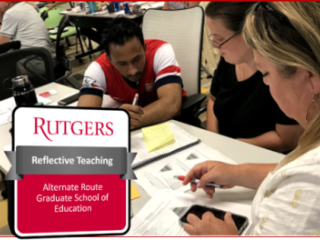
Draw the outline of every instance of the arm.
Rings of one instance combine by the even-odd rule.
[[[59,5],[65,4],[67,2],[54,2],[56,3],[51,4],[53,3],[46,4],[46,7],[48,7],[48,11],[55,7]]]
[[[169,2],[165,2],[163,8],[164,9],[169,9]]]
[[[234,180],[236,181],[236,185],[241,186],[248,188],[257,190],[262,182],[270,172],[271,172],[276,168],[277,164],[242,164],[237,166],[237,171],[234,177],[238,180]]]
[[[197,6],[201,3],[200,2],[192,1],[193,2],[189,2],[189,7],[192,7]]]
[[[211,93],[207,105],[207,113],[206,115],[207,119],[207,123],[206,128],[207,130],[212,132],[219,133],[218,121],[214,113],[213,109],[215,98]]]
[[[94,62],[92,62],[89,66],[85,72],[82,87],[80,91],[81,95],[80,95],[77,107],[91,107],[100,108],[102,105],[102,101],[103,95],[106,90],[106,84],[104,72],[102,71],[101,67],[98,63]]]
[[[5,36],[0,34],[0,44],[6,43],[10,41],[11,39],[11,37]]]
[[[18,22],[13,16],[12,18],[12,14],[10,15],[7,11],[4,15],[3,13],[1,14],[0,12],[0,18],[2,18],[0,21],[2,22],[0,34],[0,44],[6,43],[10,41],[14,37],[16,32],[18,29]]]
[[[166,121],[175,117],[179,115],[181,107],[182,98],[181,89],[181,85],[178,83],[170,83],[172,84],[167,84],[160,87],[157,90],[158,97],[159,99],[143,108],[144,112],[137,127],[140,127],[154,124]]]
[[[85,95],[80,96],[77,107],[85,107],[100,108],[102,104],[102,98],[100,96],[87,94]]]
[[[162,122],[170,119],[178,115],[180,111],[182,98],[182,92],[181,88],[182,84],[182,80],[180,76],[181,70],[175,58],[175,55],[172,46],[167,43],[159,47],[156,52],[154,58],[154,71],[156,75],[155,83],[155,87],[157,92],[158,100],[144,107],[143,113],[135,124],[132,128],[136,128],[144,126]],[[131,105],[126,104],[125,108],[132,109]]]
[[[243,139],[239,138],[238,140],[262,147],[272,150],[280,152],[283,152],[294,149],[303,131],[302,127],[299,125],[286,125],[276,124],[276,130],[267,132],[259,136],[253,138],[247,139]]]

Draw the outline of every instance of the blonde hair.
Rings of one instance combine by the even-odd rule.
[[[245,21],[243,31],[244,38],[250,46],[275,64],[279,73],[288,77],[296,72],[297,67],[303,67],[320,79],[320,4],[315,2],[271,2],[272,6],[282,15],[286,16],[284,20],[276,17],[269,11],[260,6],[255,13],[254,9],[256,5],[252,7]],[[311,121],[301,137],[295,150],[290,153],[280,165],[278,165],[277,169],[290,162],[296,159],[307,152],[319,146],[320,146],[320,112],[318,112],[314,119]]]

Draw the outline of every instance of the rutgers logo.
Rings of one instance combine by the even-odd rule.
[[[145,85],[145,90],[148,92],[152,92],[154,88],[154,82],[147,82]]]
[[[114,132],[113,129],[113,122],[104,122],[82,121],[69,121],[63,120],[58,121],[46,120],[40,117],[34,117],[34,130],[35,128],[34,134],[37,135],[39,134],[44,136],[47,140],[52,141],[50,136],[55,135],[71,135],[100,136],[112,136]]]

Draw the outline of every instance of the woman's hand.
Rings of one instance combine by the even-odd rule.
[[[231,213],[229,212],[226,213],[223,221],[217,218],[210,212],[205,212],[207,213],[204,213],[201,220],[196,216],[194,214],[190,214],[187,216],[187,220],[189,224],[185,223],[183,227],[186,232],[190,235],[238,235],[238,231],[236,226],[231,216]]]
[[[197,188],[202,188],[206,193],[209,198],[213,198],[213,194],[215,193],[215,188],[206,186],[207,183],[214,183],[220,185],[224,188],[231,188],[236,185],[236,181],[237,165],[232,165],[217,161],[207,161],[196,165],[189,171],[184,180],[182,184],[186,185],[192,181],[190,180],[196,179],[200,179],[199,184],[191,183],[191,188],[192,192],[196,192]]]

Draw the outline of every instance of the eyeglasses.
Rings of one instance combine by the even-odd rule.
[[[293,26],[288,17],[274,7],[272,3],[266,2],[259,2],[255,7],[253,13],[253,15],[257,16],[258,14],[258,12],[261,7],[274,17],[277,20],[285,24],[284,26],[286,26],[300,35],[298,38],[299,39],[300,37],[301,46],[305,47],[313,56],[314,59],[317,59],[314,54],[310,46],[303,36],[299,33],[294,26]]]
[[[267,2],[258,2],[253,12],[254,15],[257,15],[258,10],[262,7],[269,13],[275,17],[278,21],[283,22],[289,25],[294,29],[293,25],[292,25],[287,17],[282,13],[275,8],[271,3]]]
[[[213,34],[211,33],[208,35],[209,41],[218,48],[221,48],[221,46],[228,42],[230,40],[241,32],[241,30],[240,30],[237,32],[229,38],[222,43],[220,44],[215,43],[213,40]]]

